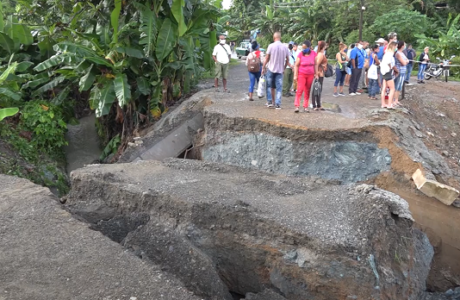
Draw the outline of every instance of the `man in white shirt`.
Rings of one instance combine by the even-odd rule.
[[[230,58],[231,60],[231,51],[230,47],[226,43],[225,36],[220,34],[219,39],[219,44],[215,46],[212,55],[215,62],[215,85],[216,91],[219,91],[218,86],[218,81],[221,77],[223,84],[224,92],[228,92],[227,87],[227,80]]]

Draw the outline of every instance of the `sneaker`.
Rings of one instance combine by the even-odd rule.
[[[276,105],[275,108],[276,109],[278,110],[281,109],[280,105]]]
[[[338,97],[340,95],[337,93],[335,93],[334,92],[333,97]]]
[[[361,95],[361,93],[360,92],[356,92],[356,95]]]
[[[357,95],[355,94],[357,93],[351,93],[348,95],[353,96]]]
[[[299,109],[300,108],[296,107],[294,112],[297,113],[299,113]]]
[[[267,102],[265,105],[270,108],[271,107],[273,107],[273,104],[271,102]]]
[[[344,93],[340,93],[337,95],[345,97],[346,95]]]
[[[404,81],[405,84],[409,84],[409,81]]]
[[[310,113],[309,109],[308,108],[304,108],[304,112],[306,113]]]

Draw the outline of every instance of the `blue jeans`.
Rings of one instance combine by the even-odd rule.
[[[334,85],[336,87],[340,85],[341,86],[345,85],[344,84],[344,81],[347,74],[346,71],[341,71],[341,69],[337,68],[336,69],[336,79]]]
[[[369,85],[368,87],[369,97],[375,97],[377,93],[378,95],[379,89],[378,79],[369,79]]]
[[[405,72],[407,72],[405,77],[405,81],[408,82],[409,82],[411,74],[413,67],[413,65],[412,64],[408,64],[406,67],[407,71]]]
[[[254,72],[248,72],[249,74],[250,82],[249,89],[249,93],[253,93],[255,84],[259,82],[261,75],[261,71],[253,73]]]
[[[427,64],[419,64],[419,69],[417,79],[420,81],[424,79],[424,72],[427,66]]]
[[[275,88],[276,90],[275,101],[275,105],[281,105],[281,101],[283,84],[283,74],[281,73],[272,73],[272,72],[268,70],[267,73],[267,79],[266,83],[267,93],[267,101],[268,103],[272,103],[272,97],[271,88]]]

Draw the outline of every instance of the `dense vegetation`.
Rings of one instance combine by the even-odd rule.
[[[358,41],[361,2],[365,8],[363,12],[363,40],[373,42],[379,37],[386,37],[389,32],[394,31],[398,33],[400,39],[413,43],[420,47],[426,44],[433,47],[434,54],[444,56],[460,53],[460,36],[457,16],[460,11],[460,2],[456,0],[388,0],[384,1],[370,0],[311,0],[307,1],[289,0],[262,0],[258,1],[244,0],[233,0],[233,6],[221,20],[227,27],[231,40],[240,40],[249,36],[249,31],[258,28],[261,32],[259,40],[264,47],[270,42],[273,32],[280,31],[284,34],[284,41],[293,40],[300,42],[308,38],[313,41],[324,40],[329,42],[333,48],[340,42],[350,43]]]
[[[2,137],[32,163],[42,160],[41,156],[61,157],[67,123],[74,123],[85,107],[94,111],[98,119],[98,130],[104,143],[114,151],[121,150],[138,128],[160,118],[172,103],[188,92],[200,77],[201,73],[212,66],[211,50],[216,43],[215,23],[219,15],[219,1],[181,0],[141,0],[137,1],[115,0],[97,0],[76,2],[52,0],[9,0],[0,4],[0,122]],[[15,118],[5,118],[15,114]]]

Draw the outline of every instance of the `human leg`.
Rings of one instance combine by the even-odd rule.
[[[418,81],[422,81],[424,78],[424,73],[426,66],[426,64],[419,64],[418,76],[417,77]]]
[[[275,103],[276,107],[281,106],[282,95],[283,83],[283,73],[276,73],[275,78],[275,93],[276,91]]]
[[[253,94],[254,88],[256,81],[256,77],[255,73],[249,72],[248,71],[249,75],[250,82],[249,87],[249,100],[252,101],[253,99]]]
[[[345,79],[347,74],[346,71],[341,71],[341,79],[339,83],[340,90],[339,91],[340,94],[343,94],[343,91]]]
[[[272,81],[273,73],[271,73],[268,69],[266,76],[266,88],[267,100],[267,104],[269,105],[273,104],[272,91],[271,85],[272,87]]]
[[[394,99],[394,103],[395,105],[399,104],[399,97],[400,93],[402,90],[405,78],[405,73],[402,73],[398,75],[394,81],[395,89]],[[393,99],[390,100],[393,101]]]
[[[303,93],[305,92],[306,93],[305,89],[306,87],[306,75],[300,74],[299,73],[297,80],[297,87],[295,101],[295,106],[297,109],[300,105],[300,101],[302,94]]]
[[[357,92],[354,89],[354,87],[357,75],[357,70],[355,67],[353,70],[352,68],[352,73],[350,77],[349,88],[349,93],[351,94]]]
[[[390,90],[390,91],[387,102],[387,107],[391,108],[393,107],[392,102],[394,98],[395,92],[395,88],[394,81],[392,80],[390,80],[386,82],[386,84]]]
[[[319,81],[321,87],[321,91],[318,96],[317,94],[316,101],[316,108],[322,109],[320,108],[322,108],[321,101],[321,97],[323,85],[324,77],[319,77],[318,81]]]
[[[216,90],[218,87],[218,82],[219,78],[222,78],[222,68],[220,63],[218,62],[216,62],[215,65],[215,79],[214,81]]]
[[[227,91],[227,83],[228,71],[229,67],[228,64],[221,64],[222,70],[222,78],[224,91]]]
[[[408,83],[409,83],[412,70],[413,66],[412,64],[410,65],[405,66],[407,67],[407,71],[405,72],[407,72],[405,78],[405,82]]]
[[[303,107],[306,109],[308,109],[309,102],[311,90],[311,87],[314,80],[314,75],[305,75],[306,77],[305,87],[304,98],[304,103]]]
[[[383,108],[387,106],[386,104],[385,97],[386,86],[386,82],[384,79],[382,84],[381,91],[381,107]],[[382,77],[383,79],[383,76]]]
[[[282,89],[283,95],[288,95],[290,91],[290,89],[292,85],[293,72],[292,69],[286,67],[283,80],[283,91]]]

